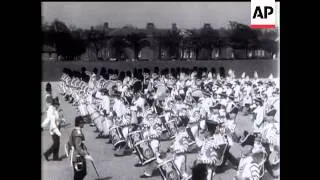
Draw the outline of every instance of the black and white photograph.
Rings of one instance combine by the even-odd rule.
[[[275,8],[276,24],[273,28],[250,27],[251,13],[250,1],[246,2],[41,2],[42,47],[41,52],[42,75],[41,88],[41,174],[41,180],[135,180],[139,179],[162,180],[280,180],[280,3],[276,2]]]

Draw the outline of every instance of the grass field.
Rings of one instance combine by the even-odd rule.
[[[107,140],[105,139],[96,139],[97,133],[94,132],[95,128],[85,125],[83,132],[84,132],[88,149],[95,161],[96,167],[100,175],[100,179],[125,180],[133,180],[140,179],[139,175],[143,175],[144,167],[134,167],[138,160],[137,155],[132,155],[121,157],[115,157],[114,155],[113,146],[110,144],[106,144]],[[57,162],[53,161],[47,161],[42,157],[42,180],[69,180],[73,179],[73,170],[70,164],[70,160],[67,158]],[[52,82],[54,96],[59,96],[61,107],[64,111],[64,115],[67,121],[70,125],[61,129],[62,136],[61,137],[60,151],[59,155],[63,157],[65,154],[64,149],[64,145],[67,141],[74,126],[74,119],[76,115],[74,107],[64,101],[62,97],[56,93],[57,90],[56,83]],[[223,172],[216,174],[213,179],[216,180],[232,180],[236,172],[234,169],[226,168]],[[42,133],[42,154],[52,143],[51,136],[46,128]],[[239,126],[251,126],[251,122],[249,118],[241,115],[238,115],[237,121]],[[87,166],[88,170],[88,174],[85,179],[88,180],[98,179],[92,165],[88,162]],[[187,160],[188,172],[191,172],[191,166],[197,155],[195,154],[187,154]],[[239,157],[240,153],[240,146],[236,144],[231,150],[232,154]],[[160,147],[162,152],[166,150],[170,141],[162,141]],[[42,86],[42,102],[44,102],[44,88],[45,84],[43,81]],[[160,180],[162,179],[160,175],[147,179],[152,180]],[[271,180],[270,175],[266,172],[263,180]],[[44,117],[42,117],[42,122]]]

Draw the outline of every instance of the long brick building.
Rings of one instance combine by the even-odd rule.
[[[185,44],[177,46],[178,50],[175,56],[170,53],[170,47],[164,44],[160,43],[163,37],[165,37],[173,33],[179,33],[185,35],[190,31],[186,29],[179,29],[176,23],[173,23],[171,28],[165,29],[160,29],[155,27],[154,23],[147,23],[145,28],[137,28],[130,26],[126,26],[122,28],[113,28],[109,27],[109,23],[105,22],[99,29],[91,27],[91,31],[96,30],[104,33],[104,38],[100,44],[101,47],[97,50],[92,42],[87,46],[86,51],[80,58],[82,60],[117,60],[121,59],[128,60],[135,60],[135,52],[134,48],[127,46],[119,53],[117,49],[117,40],[122,39],[133,32],[147,35],[139,42],[144,44],[138,53],[138,60],[147,60],[151,61],[158,60],[170,60],[174,59],[185,60],[214,60],[237,59],[260,58],[274,58],[273,54],[260,49],[253,49],[249,50],[239,49],[234,49],[228,44],[223,44],[211,49],[201,48],[198,51],[198,58],[196,58],[196,50],[194,46]],[[224,29],[219,29],[219,38],[223,38],[228,36],[228,30]],[[205,23],[202,29],[211,28],[211,24]],[[193,32],[199,33],[201,29],[193,29]],[[88,38],[88,34],[83,35]],[[86,33],[91,33],[87,31]]]

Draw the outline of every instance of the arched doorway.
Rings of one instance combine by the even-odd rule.
[[[141,40],[140,41],[139,43],[141,48],[138,54],[139,61],[140,60],[153,60],[155,53],[154,55],[153,44],[154,44],[152,39],[146,38],[145,38]]]
[[[220,67],[219,70],[220,77],[226,78],[225,77],[225,69],[222,67]]]

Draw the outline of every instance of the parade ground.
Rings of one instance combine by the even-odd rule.
[[[136,167],[134,166],[138,161],[137,155],[133,154],[121,157],[115,157],[112,143],[107,145],[107,139],[96,139],[98,134],[94,132],[96,128],[85,125],[83,132],[85,136],[85,143],[87,146],[89,152],[95,161],[94,162],[101,179],[124,180],[132,180],[141,179],[140,177],[143,173],[145,167]],[[67,121],[67,125],[61,129],[60,150],[59,154],[62,159],[61,161],[46,161],[41,153],[42,163],[42,180],[69,180],[73,179],[73,169],[70,163],[70,159],[65,156],[64,146],[67,142],[74,126],[74,120],[77,114],[75,107],[68,103],[57,93],[57,85],[55,82],[51,82],[53,95],[59,97],[61,109],[64,111],[64,116]],[[236,172],[236,169],[232,168],[228,160],[226,167],[215,175],[213,179],[216,180],[232,180]],[[51,146],[52,141],[48,128],[43,130],[41,134],[42,140],[42,147],[41,151],[42,153]],[[240,112],[237,117],[237,126],[245,126],[252,127],[251,123],[250,116],[245,116]],[[85,179],[90,180],[98,179],[97,175],[90,161],[87,161],[87,167],[88,173]],[[196,157],[197,153],[191,153],[187,155],[187,172],[191,175],[191,168]],[[241,149],[240,145],[236,144],[230,150],[234,156],[239,157],[240,155]],[[166,151],[169,145],[170,141],[161,141],[160,146],[160,151]],[[146,179],[153,180],[162,180],[160,174],[156,174],[154,177]],[[42,104],[44,101],[44,89],[46,82],[42,82]],[[267,171],[262,179],[265,180],[272,180]],[[166,158],[170,158],[172,154],[168,154]],[[42,115],[41,123],[43,120],[45,115]],[[42,105],[42,112],[44,111],[44,107]],[[49,160],[53,159],[49,156]]]

